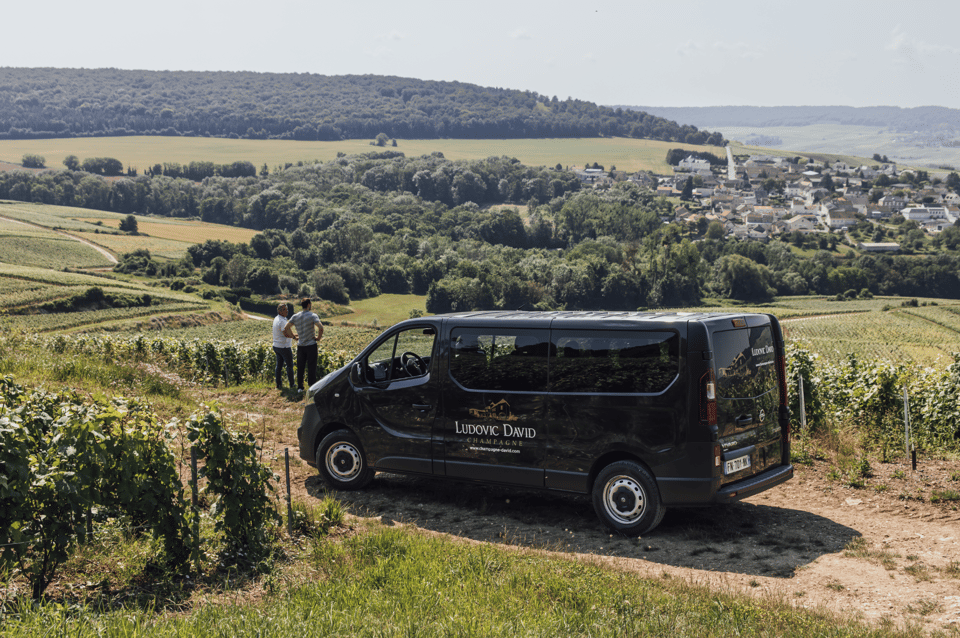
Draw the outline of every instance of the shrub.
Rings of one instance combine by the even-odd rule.
[[[276,534],[276,528],[281,520],[268,494],[275,491],[272,482],[278,478],[258,460],[259,447],[251,434],[232,431],[227,428],[222,412],[216,409],[207,409],[191,416],[186,425],[189,439],[205,462],[199,476],[207,480],[205,491],[214,497],[211,513],[215,519],[215,529],[224,535],[225,547],[222,557],[225,563],[251,567],[259,566],[271,553]]]

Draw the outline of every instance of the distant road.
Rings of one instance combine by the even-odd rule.
[[[736,170],[735,163],[732,152],[731,147],[728,145],[725,147],[728,161],[728,179],[732,181],[736,179]]]
[[[84,239],[75,236],[65,232],[48,228],[43,226],[6,217],[0,216],[0,220],[23,225],[30,227],[36,228],[55,233],[79,242],[96,250],[101,254],[109,261],[114,264],[118,264],[118,259],[111,253],[104,248]]]

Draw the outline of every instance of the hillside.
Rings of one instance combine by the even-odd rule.
[[[614,109],[571,98],[562,101],[533,92],[390,76],[328,76],[290,73],[139,71],[100,69],[0,68],[0,139],[141,135],[230,137],[234,138],[314,140],[372,139],[382,134],[388,139],[498,139],[615,136],[722,145],[723,137],[633,110]]]
[[[871,156],[876,152],[897,162],[934,168],[960,165],[960,110],[933,106],[910,108],[891,107],[803,106],[765,107],[741,106],[706,107],[655,107],[637,106],[622,108],[638,110],[674,120],[682,124],[719,130],[727,139],[734,139],[748,145],[789,149],[793,151]]]
[[[806,126],[828,122],[850,125],[887,127],[900,132],[931,132],[947,128],[947,132],[960,136],[960,110],[933,106],[909,108],[883,106],[869,107],[827,106],[792,106],[770,107],[739,106],[695,107],[657,107],[637,106],[628,108],[646,112],[687,124],[710,122],[717,126],[753,126],[760,127],[783,126]]]

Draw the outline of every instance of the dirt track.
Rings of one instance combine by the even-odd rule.
[[[825,461],[798,467],[794,480],[732,506],[668,511],[660,527],[644,538],[624,538],[603,530],[587,497],[475,485],[379,473],[371,486],[358,492],[333,492],[355,516],[378,518],[386,525],[403,524],[472,541],[541,550],[603,563],[644,576],[661,577],[666,574],[711,587],[750,594],[778,596],[799,606],[824,608],[879,624],[881,620],[922,623],[927,629],[960,629],[960,502],[933,504],[928,501],[933,489],[960,491],[960,462],[922,461],[917,474],[907,465],[873,463],[874,474],[864,488],[854,489],[826,477],[833,465]],[[303,405],[272,395],[263,416],[253,414],[253,421],[283,435],[273,450],[281,468],[284,446],[290,449],[294,499],[306,501],[330,492],[314,469],[297,458],[296,431]]]

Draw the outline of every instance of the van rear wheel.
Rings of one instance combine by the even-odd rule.
[[[342,490],[355,490],[366,486],[373,479],[374,471],[367,465],[363,451],[359,441],[353,433],[347,430],[337,430],[325,436],[317,450],[316,464],[321,474],[330,486]]]
[[[607,466],[599,473],[593,487],[592,498],[595,511],[603,523],[612,530],[627,536],[640,535],[651,531],[661,522],[666,509],[662,504],[656,482],[651,473],[634,461],[618,461]]]

